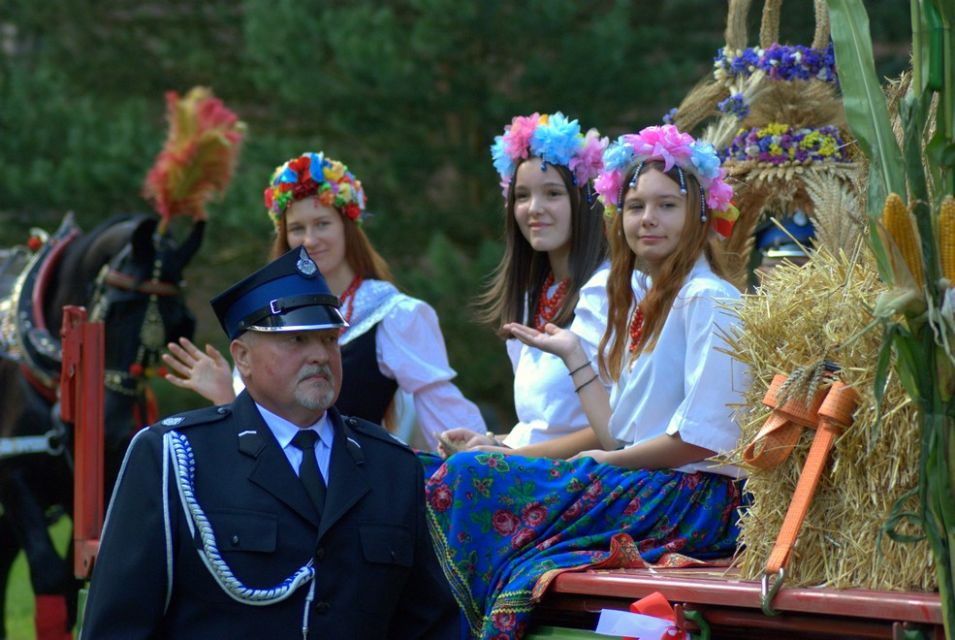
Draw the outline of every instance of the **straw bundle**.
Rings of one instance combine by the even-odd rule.
[[[735,180],[734,184],[746,183],[745,189],[741,189],[736,198],[741,212],[745,210],[758,221],[765,212],[790,212],[800,209],[815,217],[815,208],[813,200],[807,190],[807,184],[816,181],[826,181],[839,180],[847,189],[856,183],[859,169],[857,163],[813,163],[799,164],[794,162],[781,165],[751,161],[727,161],[724,165],[728,175]]]
[[[748,410],[741,417],[744,444],[752,439],[770,412],[761,402],[774,373],[790,374],[796,365],[810,365],[826,358],[841,366],[840,379],[860,393],[854,424],[837,440],[828,470],[822,479],[798,539],[787,572],[787,584],[894,590],[932,590],[936,585],[928,543],[901,544],[879,535],[896,500],[917,485],[920,432],[914,409],[893,372],[884,395],[884,418],[876,430],[877,411],[873,394],[876,363],[882,337],[879,329],[865,330],[872,320],[870,310],[882,289],[870,252],[857,245],[851,257],[840,251],[837,256],[822,247],[805,267],[782,264],[769,275],[756,294],[745,295],[740,310],[741,330],[729,340],[735,356],[750,366],[753,383],[747,395]],[[754,504],[741,515],[741,542],[746,546],[739,562],[745,578],[759,578],[781,526],[814,433],[807,429],[788,461],[769,471],[752,470],[747,486]],[[899,532],[914,535],[918,530],[906,523]],[[731,458],[740,465],[740,450]]]

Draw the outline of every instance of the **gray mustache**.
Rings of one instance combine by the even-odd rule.
[[[330,381],[334,379],[334,375],[329,365],[313,365],[301,370],[298,381],[300,382],[310,377],[318,375],[323,375]]]

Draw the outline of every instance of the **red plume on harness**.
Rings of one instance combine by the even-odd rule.
[[[222,193],[229,183],[245,132],[245,124],[205,87],[195,87],[183,98],[173,91],[166,92],[167,114],[169,130],[165,144],[146,178],[142,195],[152,203],[161,218],[159,232],[164,231],[172,217],[182,215],[189,216],[196,220],[206,219],[205,204],[214,193]]]

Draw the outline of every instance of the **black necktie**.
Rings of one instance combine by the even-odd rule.
[[[303,457],[299,472],[299,476],[307,493],[321,516],[325,502],[326,485],[318,466],[316,455],[315,446],[319,434],[311,430],[301,430],[293,437],[291,444],[302,451]]]

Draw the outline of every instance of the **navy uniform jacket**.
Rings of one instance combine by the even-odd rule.
[[[252,606],[235,601],[218,586],[197,552],[173,478],[171,463],[164,466],[163,434],[172,429],[187,437],[195,457],[195,493],[214,530],[220,552],[237,578],[250,588],[274,588],[313,557],[316,565],[316,589],[310,613],[310,639],[459,639],[459,613],[434,554],[426,524],[422,467],[413,453],[378,426],[328,410],[335,433],[329,469],[330,477],[322,522],[301,483],[246,391],[231,405],[188,412],[140,432],[131,444],[109,509],[86,608],[82,637],[87,640],[152,638],[201,639],[300,638],[308,584],[301,587],[285,600],[268,606]]]

